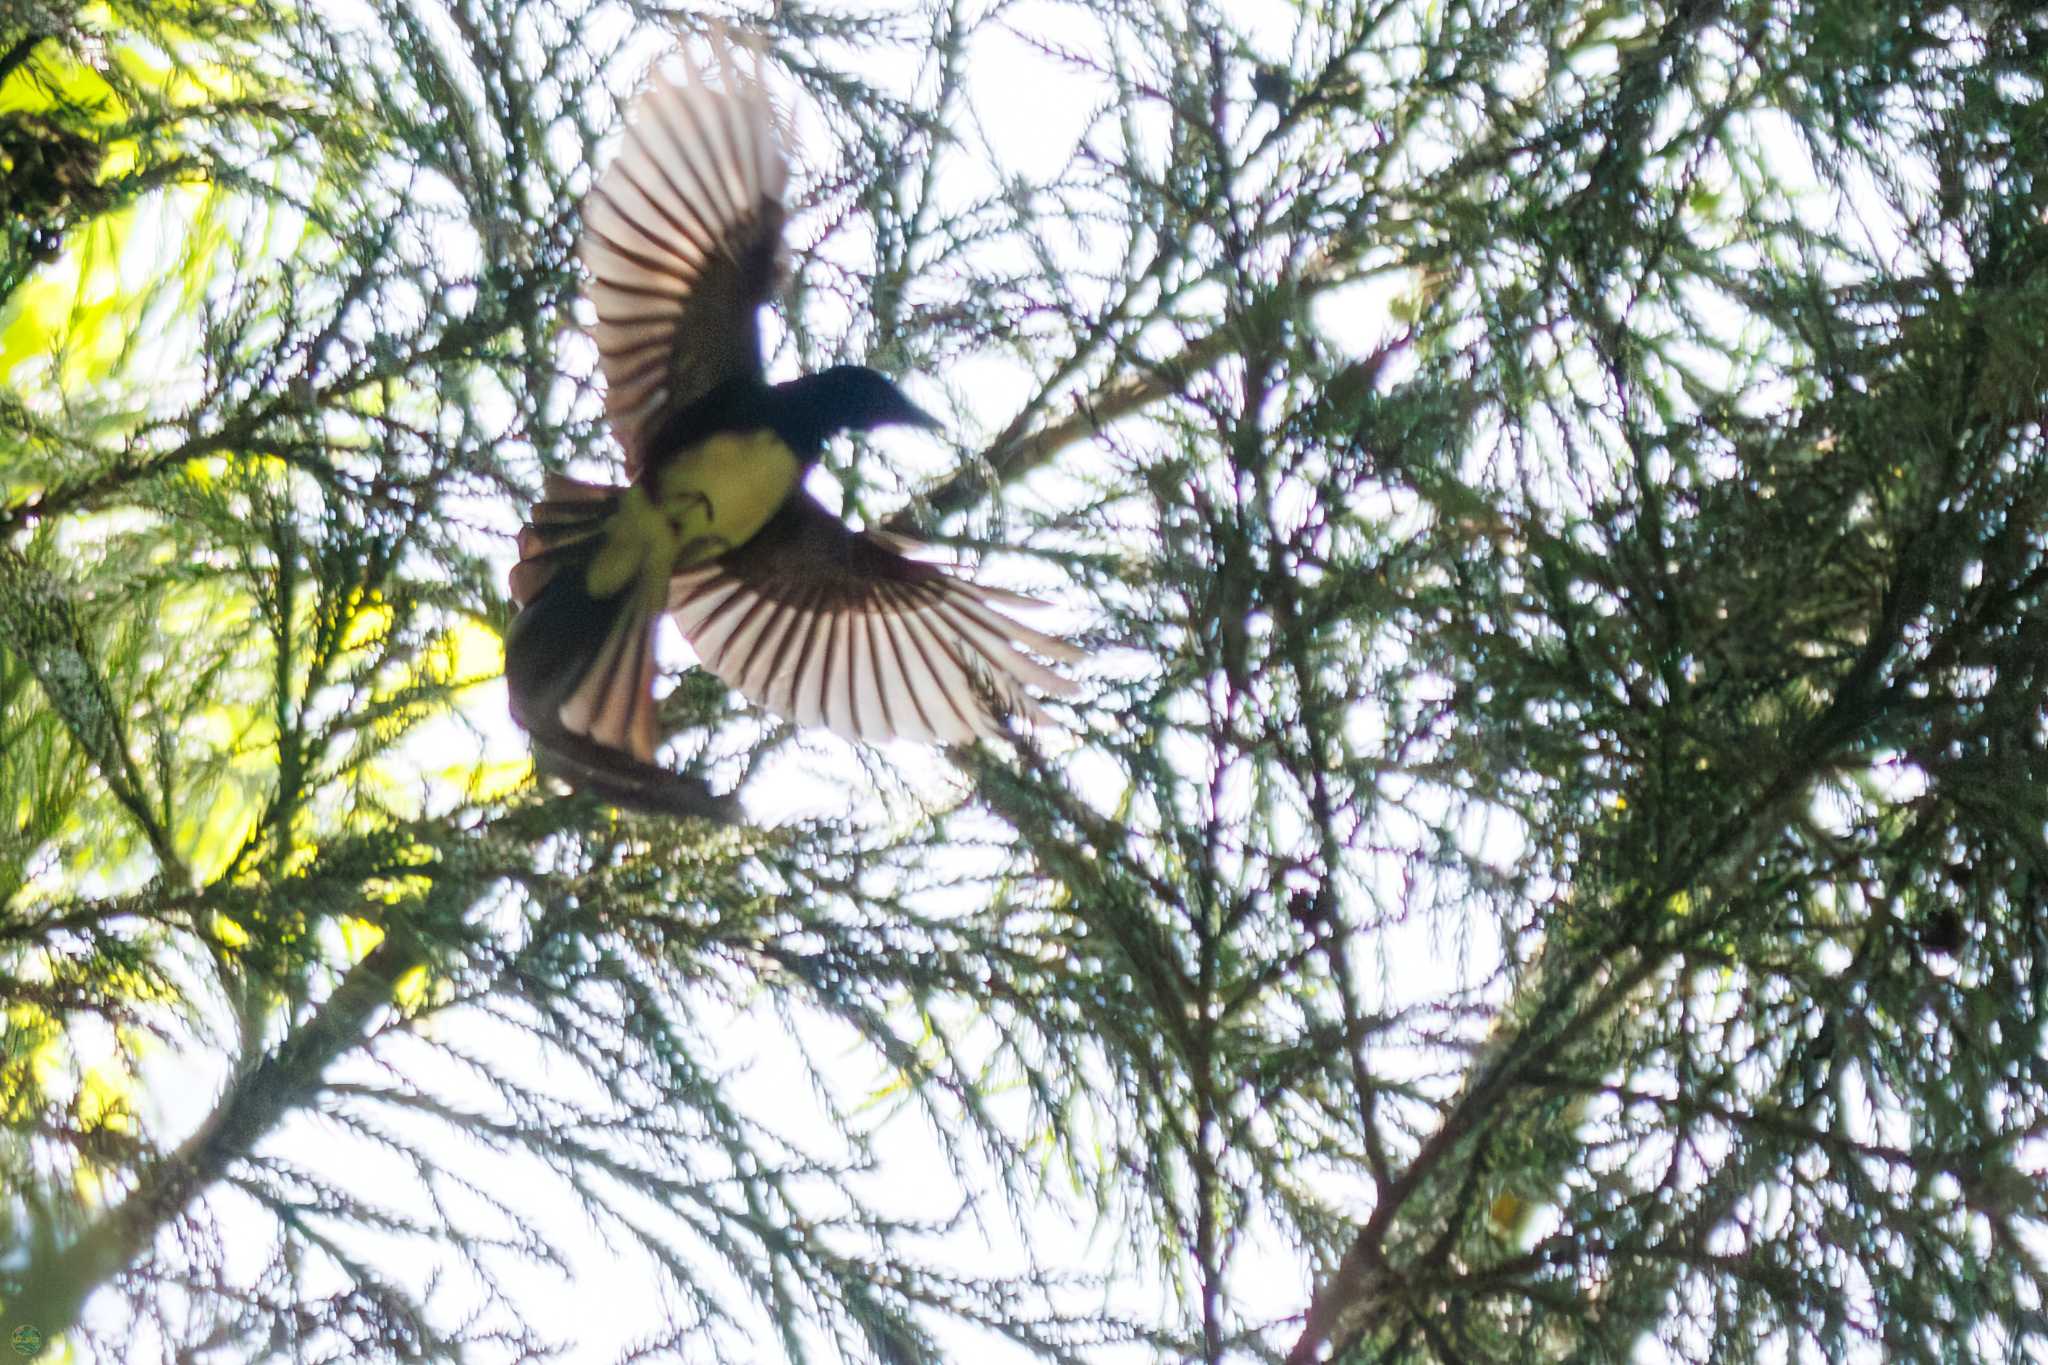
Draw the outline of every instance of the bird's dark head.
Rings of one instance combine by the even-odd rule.
[[[893,382],[879,372],[865,366],[839,365],[775,386],[775,425],[779,433],[801,456],[814,456],[827,438],[840,431],[861,431],[887,425],[909,425],[935,429],[941,424],[909,400]]]

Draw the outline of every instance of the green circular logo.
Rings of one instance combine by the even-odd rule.
[[[45,1343],[45,1339],[41,1331],[32,1326],[25,1325],[15,1328],[11,1336],[11,1344],[16,1353],[25,1358],[37,1355]]]

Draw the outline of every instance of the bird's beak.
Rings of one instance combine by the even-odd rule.
[[[928,430],[943,430],[943,425],[940,420],[913,404],[906,403],[907,413],[901,420],[905,424]]]

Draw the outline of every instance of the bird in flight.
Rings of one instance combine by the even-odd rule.
[[[801,723],[872,743],[897,737],[949,744],[1005,734],[1004,718],[1043,719],[1030,691],[1069,696],[1074,683],[1039,660],[1075,663],[1082,651],[1009,615],[1040,604],[911,557],[912,543],[884,533],[854,531],[804,489],[804,476],[837,432],[938,424],[874,369],[844,364],[775,384],[764,376],[759,314],[780,283],[787,174],[774,111],[759,80],[722,59],[718,85],[693,68],[677,78],[658,67],[630,110],[622,145],[585,202],[581,253],[589,273],[608,417],[625,455],[625,487],[550,476],[522,531],[510,591],[520,610],[506,636],[506,671],[512,714],[566,778],[627,804],[670,773],[651,763],[657,743],[654,634],[664,614],[676,622],[705,667],[757,705]]]

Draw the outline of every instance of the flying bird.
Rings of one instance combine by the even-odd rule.
[[[651,762],[660,737],[653,693],[656,630],[663,615],[675,621],[705,667],[759,707],[865,742],[900,737],[952,745],[1005,734],[1005,717],[1043,718],[1031,692],[1069,696],[1075,684],[1040,660],[1075,663],[1082,651],[1009,615],[1040,604],[912,557],[914,543],[881,532],[855,532],[804,489],[804,477],[833,435],[891,425],[938,426],[877,370],[845,364],[774,384],[765,378],[759,315],[780,284],[787,173],[775,112],[758,78],[723,60],[719,85],[694,68],[675,78],[659,67],[631,107],[621,147],[586,199],[580,251],[589,274],[608,418],[626,458],[624,487],[550,476],[522,531],[510,591],[520,609],[505,639],[511,713],[569,779],[631,804],[641,781],[673,776]]]

